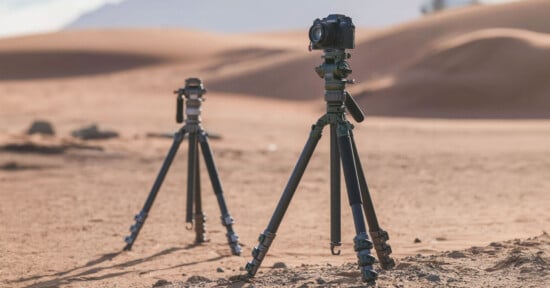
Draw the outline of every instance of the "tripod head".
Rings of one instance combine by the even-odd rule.
[[[355,84],[353,79],[346,79],[352,72],[349,64],[346,60],[351,58],[351,54],[345,52],[345,49],[353,49],[355,45],[354,40],[355,27],[351,18],[344,15],[332,14],[327,17],[322,19],[316,19],[309,31],[310,45],[310,50],[323,49],[324,53],[322,57],[324,59],[324,63],[315,68],[316,73],[325,80],[325,99],[328,105],[328,112],[341,113],[344,106],[357,122],[362,122],[365,116],[363,112],[350,94],[345,89],[345,84]]]
[[[176,123],[183,123],[184,119],[183,111],[184,109],[184,102],[183,98],[185,97],[187,109],[186,108],[186,113],[188,120],[200,122],[201,104],[204,100],[203,95],[207,93],[207,91],[204,87],[201,78],[189,78],[185,80],[185,87],[174,91],[177,96],[177,100]]]
[[[352,54],[347,53],[342,49],[325,49],[323,57],[324,63],[314,69],[320,77],[325,79],[325,101],[327,101],[328,107],[328,112],[343,112],[341,107],[345,107],[357,123],[358,122],[362,122],[365,117],[364,113],[359,106],[351,94],[345,90],[345,84],[355,84],[354,79],[346,79],[352,72],[348,63],[345,59],[349,59]]]

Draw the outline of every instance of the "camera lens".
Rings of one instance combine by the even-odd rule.
[[[326,34],[325,29],[323,25],[319,23],[320,24],[316,24],[311,27],[309,33],[309,37],[312,43],[315,44],[323,42],[323,41],[326,36]]]

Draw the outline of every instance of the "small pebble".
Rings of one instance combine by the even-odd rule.
[[[287,264],[283,262],[276,262],[275,264],[274,262],[273,268],[278,269],[284,269],[288,268]]]
[[[211,280],[205,277],[198,275],[194,275],[190,277],[189,277],[187,281],[187,283],[199,283],[204,282],[208,283],[212,281]]]
[[[152,285],[153,288],[158,287],[160,287],[171,284],[172,283],[168,281],[163,279],[161,279],[159,280]]]
[[[322,284],[326,284],[326,281],[325,280],[321,278],[317,278],[316,281],[316,283],[321,285]]]
[[[439,276],[434,274],[431,274],[426,277],[426,278],[428,281],[435,282],[439,282],[441,280]]]
[[[448,257],[456,259],[459,258],[466,258],[466,255],[463,253],[459,251],[453,251],[448,254]]]

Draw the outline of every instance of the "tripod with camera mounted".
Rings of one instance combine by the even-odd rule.
[[[308,34],[311,40],[310,49],[324,49],[324,63],[316,68],[317,74],[325,80],[325,100],[327,104],[327,112],[313,125],[312,130],[273,215],[266,229],[259,237],[259,243],[252,251],[253,260],[248,262],[245,268],[251,278],[255,275],[268,251],[274,239],[279,226],[311,157],[322,135],[322,131],[325,126],[330,126],[330,160],[331,230],[331,251],[333,255],[338,255],[334,248],[341,245],[340,206],[340,171],[342,166],[349,200],[354,220],[356,235],[354,239],[354,249],[357,253],[358,261],[364,281],[374,282],[377,276],[372,266],[375,260],[370,251],[375,248],[381,267],[388,270],[396,264],[390,256],[391,248],[387,242],[390,236],[379,225],[353,136],[353,126],[346,118],[345,114],[346,109],[357,122],[363,122],[364,114],[350,94],[345,89],[345,85],[354,81],[345,79],[353,72],[346,60],[352,56],[344,50],[354,48],[354,36],[355,28],[350,17],[334,14],[320,20],[316,19]],[[372,242],[367,235],[363,211],[366,215]]]
[[[189,144],[188,157],[187,199],[186,222],[190,224],[188,230],[192,229],[194,223],[196,235],[195,243],[201,243],[206,242],[206,217],[202,210],[202,202],[200,180],[199,150],[201,150],[221,213],[221,222],[227,231],[226,236],[233,255],[240,255],[242,250],[239,244],[237,235],[233,229],[234,221],[229,212],[223,195],[223,191],[208,139],[208,135],[201,126],[201,105],[204,100],[203,96],[206,92],[200,79],[196,78],[187,78],[185,87],[174,92],[177,96],[177,108],[176,119],[178,123],[184,123],[184,99],[186,117],[184,126],[175,133],[172,145],[142,209],[135,217],[135,223],[130,228],[131,234],[125,238],[126,245],[123,250],[130,250],[137,238],[143,226],[155,199],[167,173],[186,134],[188,135]]]

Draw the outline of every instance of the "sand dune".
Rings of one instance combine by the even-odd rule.
[[[423,19],[381,31],[371,39],[360,44],[354,52],[355,66],[360,66],[362,71],[368,70],[367,75],[372,77],[383,74],[391,74],[411,64],[433,46],[440,42],[468,33],[483,29],[498,28],[511,28],[543,33],[550,33],[550,21],[546,12],[550,7],[550,2],[542,0],[532,0],[493,6],[478,6],[448,11],[427,16]]]
[[[140,54],[175,59],[184,59],[213,53],[229,47],[225,47],[227,42],[223,36],[200,31],[176,29],[113,29],[111,30],[90,30],[64,31],[55,33],[8,38],[0,40],[0,51],[29,51],[56,50],[61,52],[69,50],[86,50],[104,52],[114,52],[134,54]]]
[[[354,72],[351,77],[357,79],[359,84],[349,88],[357,97],[360,104],[372,115],[430,117],[537,118],[550,116],[550,100],[545,99],[550,90],[545,77],[548,73],[549,45],[546,33],[550,33],[550,20],[546,13],[550,8],[549,1],[524,1],[505,5],[466,8],[429,16],[417,21],[379,31],[357,30],[357,48],[350,51],[353,56],[350,61]],[[169,70],[157,69],[155,73],[173,74],[175,65],[208,79],[210,90],[222,92],[293,100],[322,99],[323,83],[313,69],[322,62],[320,51],[306,52],[307,39],[305,33],[293,32],[259,34],[225,35],[178,29],[104,30],[68,31],[50,34],[0,40],[0,80],[15,80],[75,76],[120,71],[154,65],[173,65]]]
[[[298,49],[296,43],[288,40],[296,37],[291,33],[276,33],[275,37],[247,35],[237,35],[233,36],[178,29],[122,29],[120,30],[93,30],[65,31],[57,33],[10,38],[0,40],[0,80],[18,80],[76,76],[120,71],[147,66],[165,64],[190,65],[202,64],[207,71],[209,67],[238,62],[243,62]]]
[[[456,117],[497,118],[546,118],[550,116],[550,86],[547,79],[550,74],[550,35],[514,29],[487,29],[466,34],[440,43],[429,50],[413,64],[396,74],[392,85],[373,90],[371,100],[368,96],[361,100],[375,112],[382,115]]]
[[[550,92],[544,75],[548,75],[548,54],[546,33],[550,32],[550,20],[545,13],[550,7],[550,1],[527,1],[499,6],[475,7],[433,15],[421,20],[378,32],[359,42],[350,61],[354,71],[352,75],[360,84],[349,88],[355,93],[363,107],[372,115],[429,117],[524,118],[550,117],[550,100],[544,99]],[[313,67],[321,63],[318,53],[307,55],[300,59],[286,62],[244,75],[239,75],[240,82],[235,77],[214,81],[214,87],[219,90],[272,97],[296,99],[322,98],[322,82],[313,71]],[[460,70],[450,74],[444,68],[450,62],[459,62]]]
[[[212,53],[218,45],[205,45],[209,43],[215,43],[217,38],[207,34],[192,31],[174,30],[114,30],[110,31],[91,30],[87,31],[72,31],[41,35],[11,38],[0,40],[0,80],[10,80],[33,79],[74,76],[106,73],[173,61],[181,61],[206,53]],[[193,38],[193,45],[186,45],[186,39]],[[185,49],[180,48],[186,46],[192,46]]]

